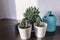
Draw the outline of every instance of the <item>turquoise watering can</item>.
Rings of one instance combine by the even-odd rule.
[[[47,15],[44,16],[43,21],[47,23],[48,24],[46,32],[47,31],[48,32],[52,32],[56,31],[56,18],[53,14],[52,16],[52,12],[50,10],[49,12],[48,10]]]

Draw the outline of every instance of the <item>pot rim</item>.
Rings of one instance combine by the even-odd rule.
[[[37,23],[34,23],[34,27],[41,28],[45,27],[46,25],[47,27],[47,23],[43,22],[45,26],[41,27],[39,27],[35,25]]]
[[[27,28],[23,28],[19,27],[19,24],[18,27],[20,29],[28,29],[32,27],[31,23],[30,25],[31,26]]]

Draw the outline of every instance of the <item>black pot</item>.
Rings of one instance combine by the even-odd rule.
[[[34,23],[37,22],[33,19],[34,20],[29,20],[31,25],[32,25],[32,32],[34,32]]]

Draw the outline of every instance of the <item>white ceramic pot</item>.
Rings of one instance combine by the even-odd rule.
[[[45,35],[47,27],[47,25],[48,24],[44,23],[45,26],[43,27],[39,27],[34,24],[34,28],[36,37],[41,38],[43,38]]]
[[[29,39],[31,36],[31,32],[32,26],[28,28],[24,29],[23,29],[18,26],[18,28],[20,35],[21,39]]]

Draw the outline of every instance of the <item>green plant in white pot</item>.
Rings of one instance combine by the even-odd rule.
[[[41,21],[39,17],[37,17],[36,22],[34,24],[35,33],[36,37],[43,38],[44,37],[46,32],[47,24]]]
[[[28,20],[25,19],[24,18],[18,26],[18,29],[22,40],[23,39],[29,39],[31,35],[31,29],[32,27]]]

